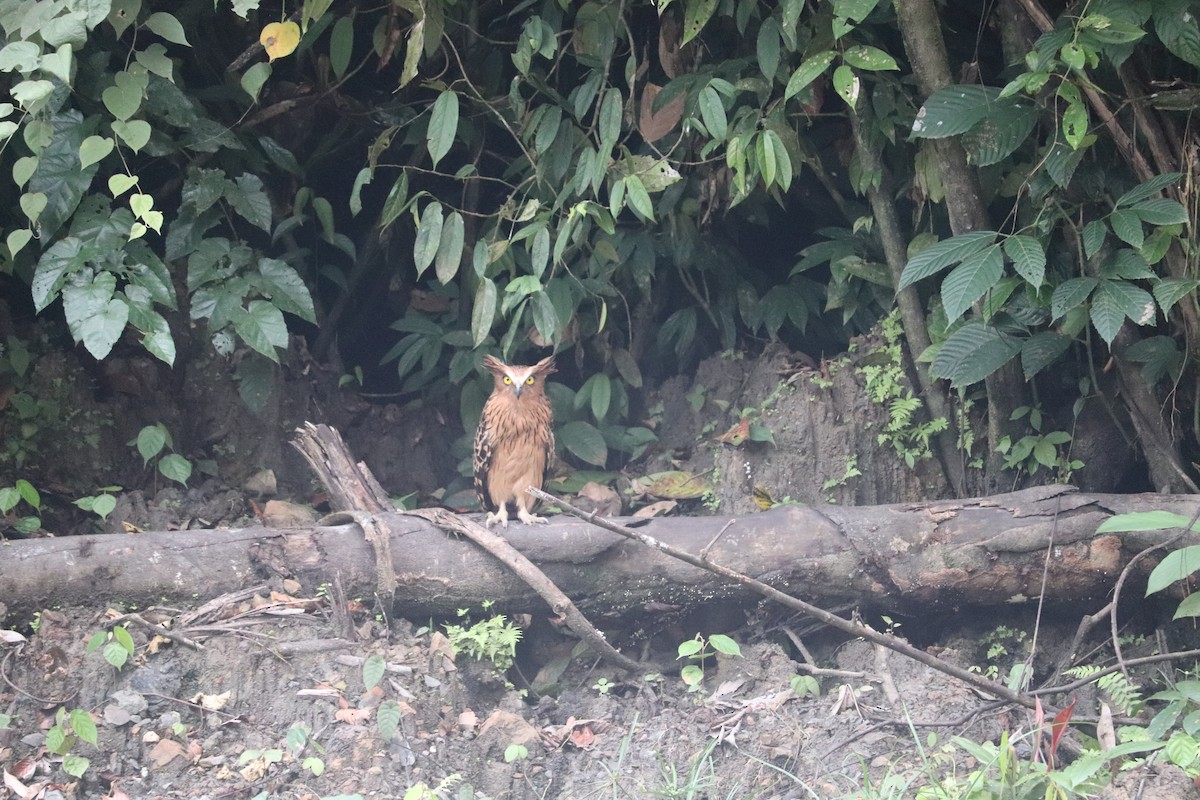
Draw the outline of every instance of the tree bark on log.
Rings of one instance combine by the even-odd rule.
[[[1083,494],[1066,487],[1040,487],[1010,494],[958,501],[859,507],[782,507],[740,518],[668,518],[653,520],[639,531],[696,554],[711,543],[708,558],[825,608],[848,602],[903,613],[964,605],[983,606],[1033,600],[1041,593],[1044,567],[1048,600],[1077,603],[1104,599],[1123,566],[1139,551],[1175,537],[1176,531],[1096,535],[1097,526],[1113,514],[1164,509],[1190,517],[1200,504],[1200,496]],[[84,536],[9,542],[0,565],[0,596],[14,620],[55,604],[117,603],[134,606],[195,601],[281,577],[297,578],[309,592],[338,576],[348,596],[372,596],[378,581],[373,551],[356,525],[287,530],[261,528]],[[579,520],[556,516],[548,526],[511,525],[504,535],[534,562],[590,616],[611,618],[634,616],[648,606],[693,606],[720,600],[744,601],[752,596],[747,589]],[[506,610],[543,608],[533,591],[497,560],[469,542],[449,536],[421,517],[389,512],[377,518],[389,533],[396,583],[392,612],[401,616],[440,615],[490,599]],[[1136,576],[1150,571],[1157,558],[1142,559]],[[1179,544],[1200,543],[1198,535],[1189,533]]]

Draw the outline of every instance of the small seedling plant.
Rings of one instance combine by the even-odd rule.
[[[110,631],[97,631],[88,641],[86,650],[90,653],[102,648],[102,654],[106,661],[119,671],[135,652],[135,644],[132,637],[124,626],[117,625]]]
[[[17,518],[14,528],[20,533],[29,534],[38,531],[41,526],[41,499],[40,494],[37,490],[27,479],[17,479],[12,486],[0,487],[0,516],[6,515],[18,507],[23,502],[35,512]]]
[[[63,771],[76,778],[82,777],[90,765],[90,760],[72,751],[80,739],[96,747],[98,740],[98,733],[96,725],[89,713],[81,709],[68,710],[62,706],[55,714],[55,723],[46,733],[45,746],[47,751],[62,756]]]
[[[690,692],[698,692],[704,678],[704,668],[707,661],[718,653],[741,657],[740,646],[729,636],[722,634],[713,634],[707,637],[697,633],[695,638],[685,641],[678,646],[677,660],[686,659],[691,661],[681,669],[680,676]]]
[[[514,663],[516,646],[522,637],[522,630],[513,624],[503,615],[498,614],[475,623],[471,623],[468,609],[458,609],[457,614],[463,620],[463,624],[446,624],[444,628],[450,644],[456,654],[463,653],[477,661],[489,660],[500,673],[506,672]],[[483,606],[485,612],[493,605],[492,601],[484,601]]]

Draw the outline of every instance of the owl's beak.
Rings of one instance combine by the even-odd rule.
[[[514,395],[519,398],[523,390],[523,384],[518,383],[514,383],[513,389],[514,391]]]

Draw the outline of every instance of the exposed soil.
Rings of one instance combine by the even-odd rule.
[[[94,798],[402,797],[413,786],[445,787],[441,797],[540,798],[837,798],[855,796],[867,779],[892,785],[891,797],[911,797],[931,776],[965,775],[978,764],[945,744],[953,734],[993,742],[1006,729],[1016,739],[1030,724],[1025,712],[989,710],[977,693],[933,670],[860,642],[840,642],[810,631],[804,636],[820,665],[842,671],[821,677],[820,697],[798,697],[790,682],[800,670],[785,624],[758,619],[732,633],[743,642],[741,655],[709,659],[702,690],[689,694],[678,675],[620,677],[540,620],[534,620],[507,683],[489,664],[454,655],[443,633],[399,619],[386,624],[351,600],[349,617],[325,598],[297,599],[279,593],[199,605],[200,612],[147,608],[145,619],[174,621],[173,631],[203,649],[151,635],[143,626],[126,621],[137,655],[118,671],[84,643],[109,625],[99,609],[46,610],[29,642],[6,652],[0,710],[13,716],[10,729],[0,731],[0,766],[36,796]],[[59,709],[84,709],[98,725],[98,746],[77,742],[72,751],[92,762],[78,781],[65,774],[61,757],[47,751],[48,732]],[[1142,770],[1108,798],[1132,797],[1148,781],[1164,793],[1136,797],[1195,797],[1190,781],[1175,769]],[[939,655],[961,663],[983,663],[976,642],[948,642]],[[377,687],[365,689],[363,663],[372,656],[382,656],[388,668]],[[660,636],[648,644],[651,651],[674,650],[675,640]],[[1067,639],[1069,632],[1051,630],[1046,641]],[[394,732],[385,731],[389,714],[399,717]]]

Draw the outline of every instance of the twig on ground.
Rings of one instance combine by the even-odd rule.
[[[1016,692],[1003,685],[959,667],[945,662],[893,636],[881,633],[863,624],[847,620],[776,589],[764,583],[715,562],[709,561],[660,541],[636,530],[632,530],[603,518],[597,518],[561,499],[531,486],[529,493],[545,501],[553,503],[567,512],[592,524],[643,544],[700,569],[706,570],[739,583],[786,607],[803,612],[847,634],[881,645],[1005,700],[1029,708],[1035,708],[1034,697]]]
[[[567,626],[597,653],[615,665],[630,671],[663,670],[655,665],[641,663],[621,653],[591,624],[564,592],[555,585],[541,570],[503,538],[480,524],[444,509],[429,508],[402,512],[407,514],[420,517],[445,530],[460,533],[487,551],[507,566],[545,600],[555,614],[564,618]]]
[[[166,628],[159,624],[150,622],[137,613],[127,613],[104,621],[104,627],[111,627],[126,622],[134,622],[156,635],[161,636],[184,646],[197,650],[204,650],[204,645]]]

